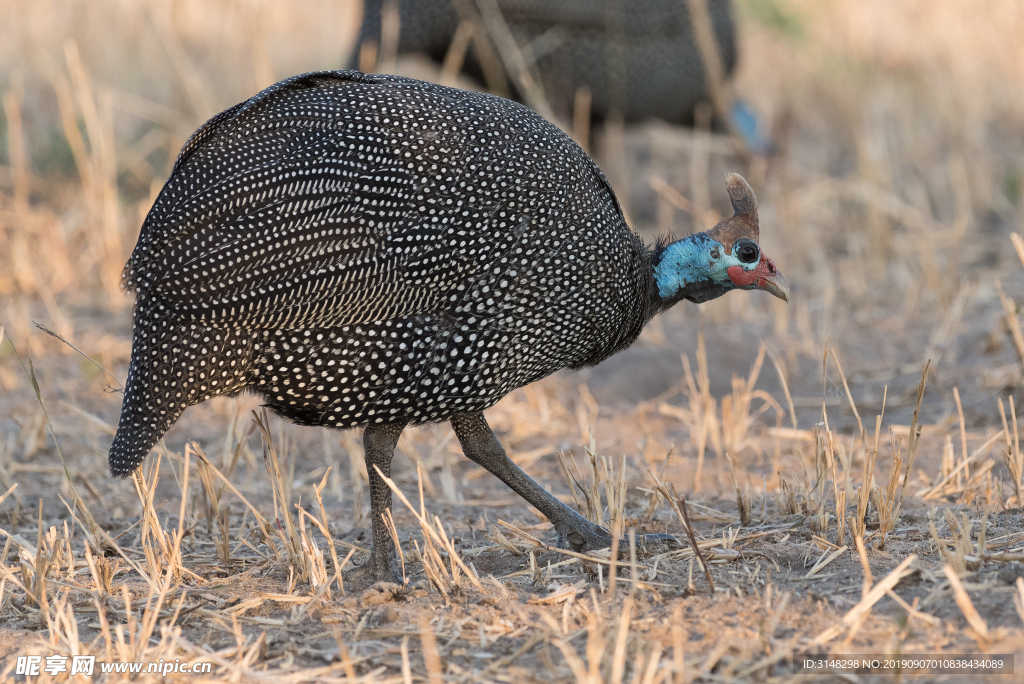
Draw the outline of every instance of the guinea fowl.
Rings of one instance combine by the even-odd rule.
[[[577,90],[584,86],[592,93],[591,114],[601,121],[616,111],[627,123],[656,118],[672,123],[692,123],[696,103],[709,99],[705,73],[686,0],[533,0],[499,0],[491,5],[500,13],[517,45],[530,45],[535,75],[554,112],[571,122]],[[354,65],[362,47],[381,43],[386,5],[398,6],[398,53],[423,53],[440,64],[449,61],[454,39],[463,23],[458,7],[483,3],[446,0],[365,0],[362,25],[352,59]],[[707,9],[725,77],[732,73],[737,61],[737,38],[730,0],[708,0]],[[468,74],[499,89],[506,84],[482,68],[476,37],[471,50],[467,51],[464,66]],[[521,98],[514,78],[508,86]]]
[[[553,522],[561,544],[577,549],[607,547],[610,534],[550,495],[509,459],[481,413],[511,391],[564,368],[591,366],[630,346],[653,315],[684,299],[702,303],[734,289],[762,289],[788,301],[787,281],[759,248],[756,198],[739,174],[725,177],[735,214],[708,231],[649,249],[627,225],[611,188],[596,164],[563,132],[517,102],[403,78],[345,71],[308,73],[284,80],[209,120],[189,139],[145,221],[122,278],[125,289],[135,293],[132,353],[119,424],[108,458],[113,475],[128,476],[187,407],[215,396],[254,392],[272,411],[298,424],[340,428],[366,427],[363,438],[371,491],[372,553],[364,569],[376,579],[394,579],[392,540],[382,520],[392,495],[374,467],[388,476],[396,443],[404,426],[450,420],[466,456],[495,475]]]

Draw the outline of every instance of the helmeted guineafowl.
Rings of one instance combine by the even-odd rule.
[[[381,518],[392,496],[373,466],[388,475],[395,445],[405,425],[450,420],[466,455],[496,475],[552,521],[562,542],[578,548],[608,545],[608,533],[557,500],[509,460],[481,414],[509,392],[561,369],[593,365],[630,345],[652,315],[683,299],[704,302],[735,288],[759,288],[788,299],[787,282],[758,247],[756,200],[745,180],[732,173],[726,178],[736,214],[709,231],[649,250],[626,225],[612,190],[594,162],[564,133],[525,107],[505,99],[397,77],[323,71],[289,78],[211,119],[188,140],[144,224],[123,276],[124,287],[136,294],[131,361],[118,428],[108,457],[113,474],[127,476],[188,406],[248,389],[276,413],[299,424],[343,428],[362,426],[371,491],[373,550],[368,568],[376,578],[392,578],[392,543]]]
[[[592,92],[591,113],[603,119],[615,110],[629,123],[656,117],[670,123],[690,123],[697,103],[708,98],[705,72],[692,27],[686,0],[497,0],[501,12],[519,46],[528,46],[540,81],[554,111],[568,121],[572,119],[575,92],[584,85]],[[461,20],[454,0],[399,0],[399,53],[424,53],[440,63],[447,55]],[[736,33],[729,0],[709,0],[708,9],[726,76],[732,72],[737,62]],[[359,49],[366,41],[382,42],[382,15],[386,0],[365,0],[363,21],[351,62],[355,66]],[[471,49],[465,64],[470,74],[482,81],[486,80]],[[508,85],[515,91],[514,78]]]

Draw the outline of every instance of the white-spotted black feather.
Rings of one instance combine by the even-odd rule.
[[[274,410],[299,423],[344,428],[394,422],[425,423],[486,409],[512,390],[563,368],[590,365],[631,344],[652,313],[650,253],[627,226],[607,181],[589,157],[561,131],[525,107],[505,99],[396,77],[322,71],[290,78],[211,119],[186,144],[145,222],[122,281],[136,295],[132,356],[121,417],[110,453],[111,472],[127,476],[187,407],[214,396],[253,390]]]

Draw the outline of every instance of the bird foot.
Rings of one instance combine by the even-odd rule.
[[[559,548],[569,549],[578,552],[606,548],[611,545],[611,535],[606,529],[580,516],[553,522],[558,533],[557,544]]]
[[[394,567],[388,562],[379,564],[374,562],[372,555],[367,561],[347,572],[343,573],[346,581],[352,581],[371,580],[375,583],[388,583],[401,586],[401,581]]]
[[[581,552],[607,548],[611,546],[612,538],[607,529],[587,521],[583,522],[565,526],[558,530],[557,547]],[[639,545],[654,545],[665,544],[683,546],[674,535],[656,533],[639,535],[635,536],[635,543]],[[628,554],[629,544],[628,536],[620,537],[619,548],[619,555]]]
[[[662,533],[650,533],[636,536],[636,543],[646,545],[664,545],[682,547],[683,545],[675,535]],[[626,543],[628,544],[628,539]]]

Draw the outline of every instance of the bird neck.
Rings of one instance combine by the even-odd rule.
[[[666,245],[661,243],[655,247],[652,254],[651,310],[653,315],[666,309],[684,299],[697,303],[701,303],[725,294],[731,288],[716,283],[709,271],[710,252],[718,243],[704,233],[698,233]]]

